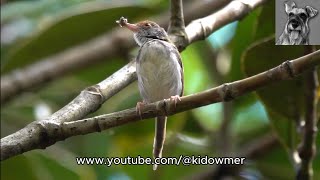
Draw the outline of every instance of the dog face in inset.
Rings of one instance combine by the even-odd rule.
[[[308,21],[315,16],[316,16],[318,11],[310,6],[306,6],[305,8],[297,8],[295,3],[293,2],[290,4],[285,4],[285,9],[287,16],[288,14],[288,19],[283,32],[279,38],[279,39],[276,44],[283,45],[304,45],[308,44],[308,38],[309,30]]]

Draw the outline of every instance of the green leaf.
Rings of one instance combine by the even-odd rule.
[[[199,46],[193,45],[195,46],[188,47],[188,49],[181,54],[182,56],[184,68],[185,89],[184,94],[187,95],[205,90],[213,86],[213,81],[209,74],[208,69],[200,55],[201,51],[200,52]],[[217,128],[220,121],[221,111],[221,104],[213,104],[207,106],[195,109],[191,111],[196,118],[202,126],[207,129],[212,130]]]
[[[78,179],[80,175],[75,171],[69,168],[67,168],[67,165],[60,162],[44,154],[45,155],[41,155],[40,154],[36,155],[33,155],[29,157],[33,159],[31,160],[36,162],[33,162],[37,164],[37,165],[42,164],[43,170],[47,171],[48,174],[45,174],[49,177],[51,177],[55,179],[68,179],[72,180],[73,179]]]
[[[108,31],[117,26],[115,22],[119,17],[124,16],[129,17],[134,22],[136,18],[150,14],[150,10],[143,6],[131,5],[120,6],[118,5],[109,7],[111,5],[104,3],[104,5],[99,3],[92,7],[78,12],[65,14],[53,21],[44,29],[23,44],[9,52],[7,57],[3,61],[1,72],[7,72],[17,67],[20,67],[24,65],[29,64],[42,58],[66,49],[69,47],[76,45],[92,38]]]
[[[19,0],[21,1],[16,1],[8,3],[1,5],[1,22],[3,23],[14,20],[20,17],[31,18],[35,19],[50,15],[59,13],[64,10],[70,7],[80,5],[78,4],[84,3],[88,3],[88,1],[100,1],[98,0],[67,0],[69,1],[61,0],[36,0],[38,1],[31,0],[25,1]]]
[[[258,96],[264,105],[268,113],[269,118],[280,138],[288,149],[296,149],[297,139],[296,141],[297,132],[294,128],[294,121],[304,113],[304,83],[301,76],[291,80],[276,82],[260,89],[256,91]],[[274,36],[271,37],[258,42],[249,48],[244,54],[242,60],[243,69],[246,75],[251,76],[275,67],[285,61],[297,58],[303,55],[303,47],[299,46],[275,46]]]
[[[123,59],[114,58],[112,59],[106,59],[103,61],[88,67],[84,68],[79,71],[74,73],[74,77],[86,82],[89,84],[94,84],[99,82],[108,77],[121,68],[128,62]]]
[[[263,6],[262,10],[257,19],[258,21],[258,23],[256,23],[256,29],[255,38],[253,39],[258,40],[267,37],[275,33],[275,25],[274,21],[275,17],[275,1],[269,1]]]
[[[238,23],[238,27],[235,35],[231,43],[230,42],[230,46],[232,49],[232,59],[230,76],[228,80],[231,81],[240,79],[243,77],[243,73],[241,71],[241,64],[240,62],[241,56],[243,52],[252,42],[254,38],[255,28],[256,30],[256,24],[257,18],[261,11],[261,9],[259,8],[251,13]]]
[[[267,154],[262,157],[257,159],[255,166],[257,167],[264,178],[260,178],[263,179],[273,179],[290,180],[294,179],[294,174],[295,174],[294,170],[291,165],[290,159],[286,155],[286,151],[282,148],[280,146],[270,150]]]
[[[8,179],[6,180],[13,179],[25,179],[32,180],[32,179],[36,180],[37,179],[34,173],[31,165],[29,161],[25,156],[21,155],[9,159],[2,162],[1,163],[1,179]]]

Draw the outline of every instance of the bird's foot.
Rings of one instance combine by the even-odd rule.
[[[179,95],[174,95],[176,96],[171,96],[170,98],[170,102],[173,101],[174,101],[174,102],[175,108],[177,103],[179,101],[181,101],[181,99]]]
[[[139,115],[142,120],[141,111],[142,109],[145,104],[144,102],[137,102],[136,107],[136,111],[138,115],[139,113]]]

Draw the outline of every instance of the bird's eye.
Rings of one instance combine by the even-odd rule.
[[[289,14],[290,17],[294,15],[291,11]]]
[[[150,23],[146,23],[144,24],[146,27],[150,27],[152,25]]]

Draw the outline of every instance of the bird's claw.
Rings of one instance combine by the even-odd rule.
[[[139,113],[140,118],[142,119],[141,113],[141,109],[142,109],[145,103],[143,102],[137,102],[136,107],[136,111],[138,115]]]
[[[181,101],[181,99],[179,95],[174,95],[176,96],[171,96],[170,99],[170,103],[173,99],[175,107],[176,109],[176,105],[178,101]]]

